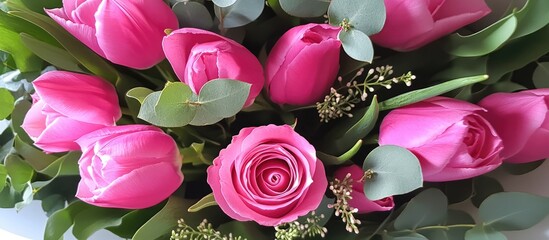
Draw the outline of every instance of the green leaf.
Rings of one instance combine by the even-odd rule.
[[[420,227],[443,224],[446,220],[448,203],[447,197],[438,189],[431,188],[423,191],[410,200],[400,215],[395,219],[394,226],[396,230],[413,230]]]
[[[7,118],[12,112],[14,108],[14,99],[10,92],[6,89],[4,88],[0,88],[0,107],[1,105],[0,112],[0,120],[3,119]]]
[[[383,27],[386,17],[385,5],[383,0],[370,0],[366,1],[362,0],[332,0],[328,9],[329,22],[333,25],[338,25],[347,19],[351,26],[353,28],[360,31],[369,36],[379,32]]]
[[[38,13],[23,9],[18,9],[10,12],[10,14],[26,20],[34,24],[50,34],[54,38],[75,58],[85,67],[94,74],[102,77],[112,83],[116,83],[119,78],[118,73],[114,67],[106,62],[103,58],[98,55],[70,34],[50,18],[44,15],[38,14]]]
[[[351,148],[357,141],[362,139],[367,136],[374,127],[377,121],[379,114],[379,107],[376,94],[374,96],[368,108],[365,108],[357,110],[353,113],[353,117],[346,119],[339,123],[334,129],[327,133],[324,141],[327,145],[322,147],[330,153],[336,153],[338,154]]]
[[[116,226],[107,227],[106,229],[118,236],[125,239],[131,239],[135,232],[151,218],[162,209],[163,205],[161,204],[149,208],[136,210],[130,212],[124,215],[121,219],[120,225]]]
[[[35,55],[24,46],[19,36],[19,31],[35,31],[34,26],[21,19],[11,16],[5,12],[0,11],[0,36],[2,36],[2,41],[0,41],[0,50],[11,54],[18,68],[23,72],[39,71],[42,67],[42,60]]]
[[[486,176],[480,176],[473,179],[473,196],[471,197],[471,201],[474,206],[479,207],[484,200],[491,195],[497,193],[505,191],[500,183],[496,179]]]
[[[10,181],[13,187],[16,191],[21,192],[25,187],[27,183],[31,181],[31,180],[34,175],[34,171],[31,166],[15,154],[11,154],[6,157],[4,164],[9,177],[10,177]]]
[[[319,151],[317,151],[317,155],[318,157],[324,164],[329,165],[340,165],[347,162],[351,160],[351,158],[357,154],[361,147],[363,142],[362,140],[358,140],[351,148],[341,155],[339,156],[335,156]]]
[[[489,226],[497,230],[504,231],[511,231],[528,229],[543,220],[549,213],[549,198],[534,195],[526,193],[514,192],[503,192],[494,194],[487,198],[481,205],[479,209],[479,217],[485,225]]]
[[[217,203],[215,200],[213,193],[210,193],[188,208],[188,212],[195,212],[199,211],[204,208],[217,205]]]
[[[488,79],[488,75],[482,75],[478,76],[466,77],[452,80],[432,86],[427,88],[411,91],[397,96],[384,101],[379,103],[380,111],[392,109],[400,107],[421,101],[432,97],[437,96],[455,89],[476,83],[483,81]]]
[[[200,126],[213,124],[225,118],[234,116],[243,108],[250,91],[251,84],[248,83],[230,79],[215,79],[207,82],[201,89],[197,101],[193,104],[197,105],[197,109],[196,114],[190,123],[192,125]]]
[[[41,204],[42,208],[46,213],[48,217],[52,215],[53,213],[62,209],[65,207],[65,200],[63,196],[58,194],[51,194],[53,195],[49,195],[41,200]]]
[[[39,171],[43,170],[51,164],[58,158],[53,155],[46,154],[40,150],[22,141],[18,134],[14,139],[14,148],[18,154],[30,164],[34,170]]]
[[[507,240],[507,239],[504,234],[503,234],[488,226],[483,226],[479,225],[467,231],[465,235],[465,240]]]
[[[441,189],[448,198],[449,202],[449,204],[452,204],[462,202],[470,198],[473,194],[473,180],[471,179],[464,179],[464,180],[444,182]]]
[[[28,181],[21,195],[22,201],[15,203],[15,207],[16,211],[19,211],[32,202],[33,198],[33,188],[30,183]]]
[[[78,239],[88,239],[91,235],[97,231],[106,228],[104,227],[116,226],[120,225],[122,221],[121,218],[130,211],[126,210],[117,209],[109,208],[104,208],[92,206],[87,206],[86,208],[78,212],[74,217],[74,225],[72,229],[73,235]]]
[[[11,129],[12,127],[14,133],[18,135],[21,139],[23,141],[27,143],[33,143],[33,142],[27,134],[22,128],[21,126],[27,113],[30,108],[32,104],[28,101],[26,100],[19,100],[17,101],[16,101],[14,109],[11,115]]]
[[[84,72],[78,65],[78,61],[65,50],[51,45],[37,39],[30,35],[25,33],[21,33],[20,36],[21,40],[25,46],[35,54],[46,61],[60,69],[75,72]]]
[[[447,218],[446,225],[463,224],[475,224],[475,222],[473,218],[468,213],[463,211],[449,209],[447,214]],[[448,240],[461,240],[465,239],[465,235],[468,230],[468,228],[458,227],[453,227],[455,228],[450,228],[446,233]]]
[[[220,7],[227,7],[235,3],[238,0],[211,0],[215,3],[214,4]]]
[[[0,191],[1,193],[6,185],[6,182],[8,173],[6,167],[4,165],[0,164]]]
[[[418,158],[408,150],[398,146],[388,145],[384,145],[376,148],[369,153],[364,162],[363,167],[364,171],[372,170],[374,174],[372,179],[366,179],[364,186],[364,192],[368,199],[372,200],[376,200],[395,195],[407,193],[421,187],[423,182],[421,169]]]
[[[49,217],[46,224],[44,235],[44,240],[57,240],[61,239],[64,234],[73,224],[74,218],[76,214],[84,210],[88,205],[81,201],[75,201],[65,208],[56,212]]]
[[[305,18],[319,17],[325,14],[331,2],[320,0],[279,0],[279,3],[282,9],[288,14],[296,17]]]
[[[493,79],[500,79],[506,74],[519,69],[536,60],[549,52],[549,33],[549,24],[541,29],[529,35],[516,39],[490,55],[488,61],[488,75]]]
[[[183,159],[183,164],[189,163],[193,165],[193,166],[205,164],[210,165],[212,164],[213,159],[209,159],[205,156],[204,156],[203,152],[205,144],[203,143],[192,143],[189,147],[181,149],[180,151],[182,156],[184,156]]]
[[[518,25],[516,30],[511,38],[513,39],[528,35],[536,31],[549,24],[549,18],[547,18],[547,13],[549,10],[549,1],[543,0],[528,0],[522,9],[515,14],[518,20]]]
[[[265,4],[264,0],[237,0],[235,3],[227,7],[214,7],[215,13],[220,22],[220,26],[223,28],[233,28],[243,26],[257,19],[263,11]]]
[[[194,105],[191,105],[190,99],[193,94],[191,89],[185,84],[181,82],[168,82],[165,87],[161,92],[154,92],[150,94],[144,99],[137,118],[139,118],[158,126],[167,127],[178,127],[186,125],[192,120],[195,115],[196,109]]]
[[[372,43],[368,36],[362,32],[354,29],[351,29],[347,31],[342,31],[338,34],[338,38],[339,38],[342,44],[344,51],[352,58],[356,60],[371,63],[374,55],[374,51]]]
[[[213,25],[213,21],[211,16],[207,8],[202,4],[198,2],[188,1],[184,1],[182,2],[177,2],[172,8],[178,19],[180,28],[189,27],[204,29],[211,29]],[[237,1],[235,0],[230,0],[226,2],[233,1]]]
[[[536,88],[549,88],[549,62],[543,62],[541,63],[537,63],[538,65],[535,70],[533,74],[533,82]]]
[[[494,51],[504,44],[513,34],[517,26],[517,19],[513,13],[488,27],[474,34],[466,36],[462,36],[458,34],[453,34],[448,38],[449,46],[448,52],[456,56],[463,57],[473,57],[485,55]]]
[[[128,97],[136,100],[141,104],[143,104],[144,101],[147,96],[153,92],[152,90],[144,87],[135,87],[137,88],[133,88],[126,93],[126,97]]]

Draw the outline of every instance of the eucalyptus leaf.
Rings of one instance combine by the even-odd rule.
[[[124,215],[121,219],[120,225],[108,227],[106,229],[111,232],[120,237],[126,239],[131,239],[135,232],[151,218],[163,208],[162,204],[160,204],[149,208],[136,210],[130,212]]]
[[[351,158],[357,154],[361,147],[363,143],[363,141],[362,140],[358,140],[355,144],[355,145],[341,155],[339,156],[335,156],[319,151],[316,153],[318,157],[324,164],[329,165],[340,165],[345,163],[351,160]]]
[[[104,208],[92,206],[87,206],[86,208],[74,215],[74,225],[72,229],[73,235],[78,239],[88,239],[91,235],[99,230],[103,229],[107,227],[120,225],[122,221],[122,217],[130,211],[128,210],[117,209],[111,208]]]
[[[204,164],[211,165],[213,160],[212,159],[208,159],[204,156],[203,152],[205,144],[203,143],[192,143],[191,146],[190,146],[186,148],[180,149],[181,155],[184,156],[183,160],[183,164],[189,163],[193,165],[193,166],[200,165]]]
[[[189,27],[198,28],[207,30],[213,27],[213,21],[211,16],[207,8],[202,4],[197,2],[191,1],[185,1],[183,2],[177,2],[172,8],[178,19],[180,28]],[[237,0],[229,0],[225,2],[234,2]],[[225,0],[217,0],[217,2],[223,1]]]
[[[227,79],[216,79],[207,82],[201,89],[197,100],[192,104],[196,105],[196,114],[190,123],[192,125],[200,126],[213,124],[225,118],[234,116],[242,109],[249,95],[251,84],[237,80]]]
[[[376,200],[395,195],[407,193],[421,187],[423,183],[422,173],[418,158],[408,150],[398,146],[388,145],[384,145],[376,148],[370,152],[364,161],[363,168],[364,171],[373,170],[373,178],[365,180],[364,187],[364,192],[367,198],[371,200]]]
[[[53,195],[49,195],[41,200],[41,204],[42,208],[46,213],[48,217],[52,215],[55,212],[64,208],[65,206],[65,200],[63,196],[58,194],[51,194]]]
[[[0,120],[3,119],[7,118],[12,112],[14,108],[14,102],[15,100],[11,94],[8,90],[4,88],[0,88],[0,107],[1,105],[0,112]]]
[[[51,45],[37,39],[30,35],[25,33],[21,33],[20,36],[21,40],[25,46],[35,54],[46,61],[58,68],[74,72],[84,72],[79,66],[79,62],[71,55],[65,50]]]
[[[143,104],[144,101],[147,96],[153,92],[152,90],[144,87],[135,87],[137,88],[133,88],[126,93],[126,97],[128,97],[136,100],[141,104]]]
[[[342,44],[344,51],[352,58],[356,60],[371,63],[374,55],[374,51],[372,43],[369,37],[361,31],[353,29],[349,29],[348,31],[342,31],[338,34],[338,38],[339,38]]]
[[[384,101],[379,103],[380,111],[392,109],[400,107],[421,101],[432,97],[437,96],[455,89],[476,83],[481,82],[488,79],[488,75],[482,75],[478,76],[466,77],[452,80],[432,86],[427,88],[411,91],[397,96]]]
[[[545,162],[547,160],[537,160],[539,161],[535,161],[526,163],[515,164],[511,163],[503,163],[502,166],[509,174],[516,175],[522,175],[526,174],[535,170]]]
[[[58,158],[54,156],[46,154],[40,150],[22,141],[18,134],[14,139],[14,148],[18,154],[19,154],[32,166],[35,171],[41,171],[47,167],[54,162]]]
[[[504,231],[511,231],[528,229],[543,220],[549,213],[549,198],[526,193],[514,192],[503,192],[494,194],[487,198],[481,205],[479,209],[479,217],[483,222],[484,225],[489,226],[497,230]]]
[[[227,7],[235,3],[236,2],[238,1],[236,0],[212,0],[214,4],[220,7]]]
[[[186,125],[192,120],[196,112],[196,108],[190,104],[190,99],[193,94],[188,86],[180,82],[169,83],[169,82],[161,92],[154,92],[148,95],[143,101],[138,116],[139,118],[158,126],[167,127],[178,127]]]
[[[370,0],[366,1],[362,0],[332,0],[328,9],[329,22],[333,25],[338,25],[346,19],[348,21],[352,28],[360,31],[369,36],[379,32],[383,27],[386,17],[385,5],[383,0]]]
[[[220,26],[223,28],[233,28],[243,26],[253,21],[258,18],[263,11],[265,4],[264,0],[237,0],[235,3],[227,7],[214,7],[215,13],[220,22]]]
[[[282,9],[288,14],[296,17],[305,18],[319,17],[324,15],[327,11],[330,4],[330,1],[320,0],[279,0],[279,3]]]
[[[432,188],[423,191],[410,200],[400,215],[395,219],[394,226],[396,230],[413,230],[420,227],[435,225],[444,224],[447,215],[448,199],[440,190]]]
[[[13,111],[11,115],[11,127],[14,133],[21,138],[21,140],[27,143],[33,143],[33,142],[27,134],[22,128],[21,126],[27,113],[31,106],[31,102],[22,99],[15,102],[15,106]]]
[[[532,79],[534,84],[536,88],[549,88],[549,62],[543,62],[541,63],[537,63],[538,65],[534,71]]]
[[[23,191],[29,181],[30,182],[34,175],[34,171],[31,166],[18,156],[14,154],[11,154],[6,157],[4,164],[11,182],[12,186],[15,190],[19,192]]]
[[[448,39],[450,45],[448,49],[449,53],[461,57],[473,57],[482,56],[492,52],[504,44],[514,33],[518,23],[517,19],[513,13],[486,28],[474,34],[467,36],[462,36],[458,34],[451,35]]]
[[[484,200],[491,195],[497,193],[505,191],[503,187],[496,179],[486,176],[480,176],[473,179],[473,196],[471,197],[471,201],[474,206],[479,207]]]
[[[6,185],[6,182],[8,173],[6,167],[4,165],[0,164],[0,191],[1,193]]]
[[[467,231],[465,235],[465,240],[507,240],[507,239],[503,233],[499,232],[492,228],[488,226],[485,226],[479,225]]]
[[[81,201],[75,201],[65,208],[58,211],[52,214],[47,220],[45,229],[44,234],[44,240],[60,240],[67,230],[73,225],[74,219],[77,213],[85,209],[88,205]]]

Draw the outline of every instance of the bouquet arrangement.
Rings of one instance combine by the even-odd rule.
[[[504,1],[460,0],[145,0],[1,0],[0,5],[0,80],[0,207],[21,209],[34,200],[40,200],[48,218],[44,239],[59,240],[71,226],[73,235],[83,240],[103,228],[123,238],[138,240],[165,239],[381,239],[386,240],[433,239],[506,240],[501,231],[526,230],[549,215],[549,198],[520,192],[505,192],[497,180],[484,175],[501,166],[516,174],[524,174],[538,167],[549,154],[549,54],[549,0]],[[453,204],[470,200],[479,210],[473,213],[455,209]]]

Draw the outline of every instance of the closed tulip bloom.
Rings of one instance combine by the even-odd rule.
[[[150,68],[164,59],[161,44],[165,29],[178,29],[178,20],[174,13],[164,1],[160,0],[70,0],[63,0],[63,8],[45,10],[49,16],[74,36],[98,54],[114,63],[133,68],[140,69]]]
[[[397,145],[408,149],[417,156],[421,165],[424,181],[435,182],[460,180],[478,176],[493,170],[502,164],[501,152],[503,148],[502,140],[492,126],[483,116],[486,109],[465,101],[444,97],[436,97],[393,110],[383,120],[380,127],[379,145]]]
[[[410,51],[421,47],[431,42],[449,34],[467,25],[476,21],[490,13],[490,9],[483,0],[471,0],[467,1],[457,0],[385,0],[386,11],[387,15],[385,24],[381,32],[372,36],[372,41],[381,46],[400,51]]]
[[[32,82],[36,92],[33,96],[33,104],[25,117],[22,127],[34,142],[36,146],[47,152],[62,152],[80,149],[75,140],[88,133],[107,126],[113,126],[121,116],[121,112],[118,102],[117,94],[114,87],[99,77],[62,71],[53,71],[45,73]]]
[[[145,125],[125,125],[123,126],[107,127],[90,133],[82,137],[77,141],[81,148],[83,153],[78,163],[81,177],[76,195],[81,200],[90,204],[102,207],[133,209],[140,209],[153,206],[168,198],[182,184],[183,178],[181,170],[182,158],[176,143],[172,138],[157,127]]]
[[[549,158],[549,148],[546,146],[549,141],[549,89],[536,89],[512,93],[496,93],[488,96],[479,102],[479,105],[489,110],[484,115],[494,127],[502,139],[504,148],[502,154],[506,162],[515,163],[525,163]]]
[[[178,30],[174,31],[164,38],[163,43],[163,48],[167,58],[179,79],[188,85],[195,93],[199,93],[203,85],[209,81],[220,78],[226,78],[241,81],[251,84],[251,88],[247,99],[244,106],[248,106],[252,104],[264,85],[264,78],[263,69],[258,59],[248,50],[243,46],[232,40],[211,32],[199,29],[191,28],[183,28]]]
[[[267,91],[272,101],[279,104],[300,105],[306,105],[313,104],[321,99],[326,95],[336,79],[339,68],[339,59],[341,43],[337,38],[341,28],[331,26],[327,24],[308,24],[295,27],[286,32],[276,43],[269,54],[266,64],[267,87]]]

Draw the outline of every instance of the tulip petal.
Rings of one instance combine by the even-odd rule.
[[[62,152],[76,150],[81,149],[75,141],[84,134],[103,128],[103,125],[93,124],[82,122],[64,117],[59,117],[54,120],[42,133],[35,141],[35,145],[47,152]]]
[[[115,63],[138,69],[146,69],[151,67],[161,61],[164,57],[162,50],[162,40],[165,35],[164,29],[178,29],[178,21],[175,15],[164,1],[142,0],[129,1],[119,0],[103,0],[99,7],[95,16],[97,20],[96,25],[98,44],[104,52],[107,59]]]
[[[40,135],[46,128],[46,116],[42,113],[42,109],[46,103],[40,100],[33,104],[25,116],[24,120],[21,126],[29,136],[31,139],[36,140]]]

